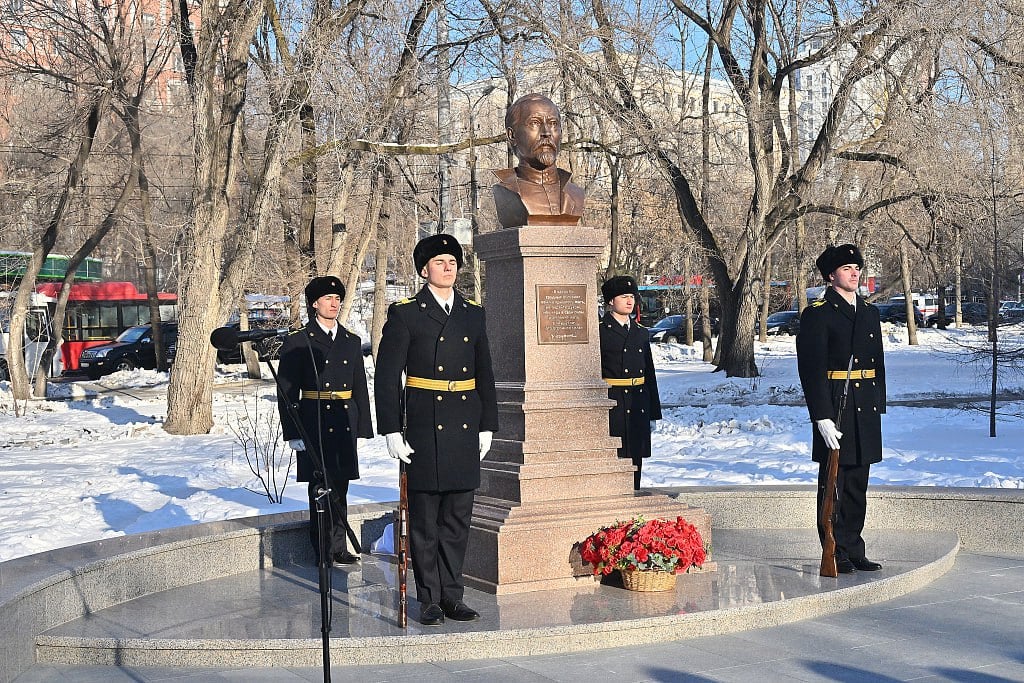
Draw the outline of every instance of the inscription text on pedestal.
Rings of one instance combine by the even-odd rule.
[[[588,312],[591,307],[587,305],[587,285],[536,285],[536,314],[539,344],[588,344]]]

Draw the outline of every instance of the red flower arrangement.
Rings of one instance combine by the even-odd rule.
[[[679,574],[687,571],[692,567],[701,567],[706,559],[706,550],[701,536],[697,529],[680,516],[673,521],[658,519],[646,521],[641,516],[627,521],[601,528],[582,542],[579,548],[582,559],[593,565],[593,574],[609,574],[614,570],[651,570]]]

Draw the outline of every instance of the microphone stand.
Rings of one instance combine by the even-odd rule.
[[[314,457],[314,461],[319,463],[322,483],[318,483],[316,491],[316,511],[318,526],[319,559],[318,564],[318,580],[321,608],[321,634],[324,683],[331,683],[330,664],[330,636],[332,616],[331,611],[332,577],[330,569],[331,561],[327,544],[326,530],[328,526],[328,518],[324,501],[329,496],[331,489],[327,486],[325,462],[316,442],[310,438],[294,407],[286,396],[282,396],[288,411],[299,432],[304,444]],[[282,394],[278,375],[274,364],[268,360],[267,364],[271,371],[278,394]],[[343,522],[349,537],[353,540],[357,554],[362,551],[354,541],[354,534],[345,518]]]
[[[318,441],[311,439],[301,420],[296,409],[283,393],[276,367],[269,359],[267,364],[274,379],[276,392],[281,398],[307,450],[319,465],[320,477],[315,493],[319,551],[318,580],[321,605],[321,633],[324,683],[331,683],[330,664],[330,636],[332,616],[331,605],[332,584],[331,561],[327,540],[328,518],[325,503],[331,491],[327,478],[326,465]],[[341,521],[355,552],[361,554],[361,546],[347,519],[347,515],[341,515]]]

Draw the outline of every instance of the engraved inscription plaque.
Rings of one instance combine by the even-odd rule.
[[[539,344],[588,344],[587,295],[587,285],[536,285],[536,314]]]

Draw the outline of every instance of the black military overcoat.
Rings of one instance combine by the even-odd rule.
[[[308,436],[322,446],[329,478],[333,480],[353,480],[359,478],[356,438],[373,438],[368,391],[359,337],[339,325],[334,342],[314,320],[288,335],[281,348],[278,370],[281,392],[277,396],[284,440],[304,438],[288,411],[286,401],[296,408]],[[308,482],[319,468],[309,451],[298,452],[297,465],[297,481]],[[337,391],[352,391],[352,398],[327,400],[300,399],[300,390]]]
[[[828,378],[828,371],[846,371],[853,355],[853,371],[874,371],[874,377],[850,380],[845,408],[837,429],[844,434],[840,441],[840,464],[850,466],[876,463],[882,460],[881,416],[886,410],[885,372],[882,337],[878,310],[858,296],[856,310],[829,286],[823,297],[805,308],[801,315],[801,327],[796,340],[799,374],[811,420],[836,419],[844,389],[845,380]],[[827,460],[828,448],[815,427],[813,431],[813,460],[820,463]]]
[[[407,442],[415,451],[406,469],[410,491],[453,491],[476,489],[480,484],[479,431],[498,431],[498,422],[495,384],[486,330],[484,308],[455,292],[452,314],[446,314],[425,285],[415,297],[404,299],[390,306],[378,349],[375,374],[375,398],[379,434],[404,431]],[[477,380],[475,389],[466,391],[439,391],[403,387],[402,371],[410,377],[449,381]]]
[[[630,324],[629,331],[608,312],[599,323],[600,337],[602,378],[623,379],[644,377],[644,384],[627,387],[608,386],[608,397],[616,401],[616,405],[609,411],[609,435],[622,438],[622,446],[618,451],[619,457],[634,459],[651,457],[650,421],[662,419],[660,399],[649,339],[648,329],[638,324]]]

